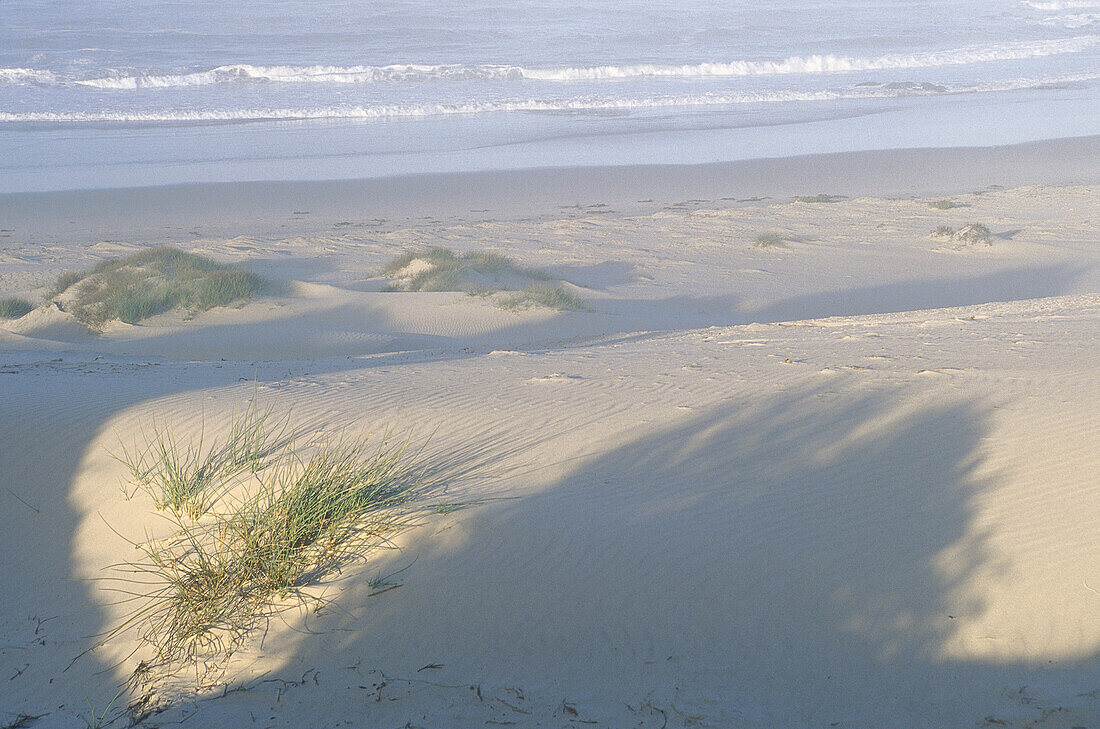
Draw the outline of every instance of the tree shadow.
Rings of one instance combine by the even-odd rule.
[[[751,320],[761,322],[772,322],[835,316],[850,316],[963,306],[1057,296],[1069,291],[1074,281],[1090,269],[1086,266],[1059,265],[1019,268],[962,278],[917,279],[844,291],[826,292],[788,298],[750,313]]]
[[[894,389],[836,399],[830,391],[806,388],[761,399],[730,398],[705,412],[620,444],[575,466],[543,488],[440,518],[413,536],[406,552],[382,556],[371,568],[384,573],[406,566],[402,589],[374,596],[361,576],[341,583],[341,615],[310,621],[311,635],[284,631],[266,647],[288,657],[280,671],[280,717],[289,724],[308,717],[328,723],[368,716],[379,725],[478,725],[505,720],[519,727],[584,720],[600,726],[855,726],[866,727],[1045,726],[1053,706],[1078,725],[1097,717],[1095,700],[1081,695],[1097,688],[1098,660],[1046,656],[997,661],[954,655],[949,647],[959,628],[990,610],[979,584],[1005,574],[974,517],[976,500],[997,485],[981,470],[980,441],[988,430],[989,407],[963,398],[946,404]],[[272,700],[260,686],[253,695],[198,703],[199,716],[246,718],[250,706]],[[316,692],[340,696],[344,690],[359,698],[346,705],[322,704]],[[322,689],[295,678],[311,671],[324,675]]]
[[[605,290],[634,281],[636,267],[634,263],[626,261],[605,261],[600,263],[583,265],[577,264],[567,264],[550,266],[545,269],[552,277],[562,279],[581,287],[593,290]]]
[[[977,447],[989,415],[980,403],[955,402],[902,412],[889,392],[822,407],[829,393],[806,390],[753,402],[729,400],[706,413],[613,448],[533,495],[461,511],[463,538],[430,539],[422,532],[410,547],[419,558],[402,588],[382,599],[350,581],[339,604],[369,618],[338,625],[338,642],[311,635],[276,648],[287,657],[284,682],[305,667],[346,659],[404,676],[437,662],[449,682],[532,686],[531,697],[567,696],[617,726],[621,704],[688,708],[720,726],[755,713],[767,720],[823,726],[850,720],[873,726],[949,725],[938,717],[1000,717],[1021,723],[1036,717],[1034,691],[1090,692],[1097,686],[1097,660],[999,663],[943,657],[956,625],[981,614],[984,604],[968,585],[997,571],[973,520],[972,500],[991,485],[976,475]],[[288,376],[286,362],[166,363],[139,366],[124,360],[61,357],[55,364],[38,352],[6,358],[30,364],[21,377],[0,373],[0,517],[6,585],[0,611],[8,644],[0,648],[5,711],[84,711],[71,705],[76,685],[101,707],[115,691],[116,673],[93,654],[66,668],[108,621],[91,586],[71,580],[77,533],[86,517],[71,500],[86,451],[114,416],[154,398]],[[1070,284],[1076,272],[1064,268],[983,276],[948,291],[963,304],[1007,281],[1032,294]],[[319,373],[408,362],[407,352],[365,360],[313,362]],[[407,721],[436,705],[427,696],[386,702],[383,714]],[[477,717],[480,707],[461,691],[443,704]],[[407,565],[406,555],[388,555],[376,565],[382,574]],[[477,355],[440,341],[440,360]],[[100,379],[94,388],[70,371],[75,366]],[[500,451],[479,451],[488,475]],[[226,324],[227,346],[249,330]],[[830,302],[793,300],[788,306],[818,309]],[[530,447],[552,447],[546,432]],[[501,340],[529,332],[518,327]]]

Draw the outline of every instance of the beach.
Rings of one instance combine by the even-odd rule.
[[[1100,138],[1093,136],[1014,145],[862,151],[699,164],[482,171],[330,181],[236,182],[0,194],[0,292],[32,301],[32,312],[0,323],[0,565],[0,725],[45,727],[95,725],[472,727],[1089,727],[1100,723],[1100,535],[1100,383]],[[165,527],[148,493],[133,489],[119,451],[168,426],[181,441],[214,440],[252,398],[300,429],[302,446],[347,433],[396,433],[424,477],[426,509],[387,542],[304,586],[309,601],[289,600],[207,681],[185,672],[143,680],[148,647],[137,624],[121,630],[130,609],[104,582]],[[280,288],[241,304],[88,327],[46,295],[57,276],[163,244],[259,274]],[[398,290],[382,271],[393,258],[434,247],[502,255],[583,300],[574,310],[499,307],[501,294]]]

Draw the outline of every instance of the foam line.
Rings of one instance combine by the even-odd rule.
[[[358,84],[468,80],[599,81],[650,77],[673,78],[698,78],[802,74],[819,75],[851,72],[925,68],[1016,60],[1080,52],[1100,44],[1100,35],[1087,35],[1067,39],[1021,42],[910,54],[889,54],[872,58],[853,57],[833,54],[789,57],[783,60],[746,60],[675,65],[650,64],[533,68],[509,65],[425,65],[351,66],[312,65],[306,66],[272,66],[235,64],[182,74],[115,72],[95,78],[64,77],[49,71],[21,68],[0,69],[0,83],[29,83],[83,87],[107,90],[125,90],[198,86],[235,83],[340,84]]]

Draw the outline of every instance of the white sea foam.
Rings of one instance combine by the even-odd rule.
[[[454,79],[505,79],[522,77],[522,69],[510,66],[419,65],[413,64],[381,66],[353,66],[345,67],[326,65],[296,66],[261,66],[246,64],[232,64],[203,71],[181,74],[155,74],[131,75],[120,73],[104,77],[85,79],[73,79],[69,82],[77,85],[105,89],[168,88],[242,82],[363,84],[368,83]]]
[[[341,105],[299,108],[263,108],[154,111],[142,112],[104,111],[60,112],[0,112],[0,123],[125,123],[233,121],[319,120],[368,120],[520,112],[564,113],[590,111],[641,111],[675,107],[711,107],[790,102],[810,102],[846,99],[873,99],[952,94],[987,93],[1096,80],[1100,77],[1098,73],[1043,79],[1030,78],[949,88],[927,83],[893,83],[839,90],[729,94],[669,95],[641,97],[584,96],[546,99],[530,98],[486,102],[390,105]]]
[[[0,84],[29,83],[56,83],[56,76],[51,72],[47,70],[43,70],[15,67],[17,68],[0,68]]]
[[[228,179],[295,175],[302,139],[317,152],[315,175],[346,175],[360,152],[385,154],[398,171],[502,164],[501,140],[538,140],[509,147],[506,165],[542,164],[561,149],[591,149],[569,142],[638,129],[636,156],[644,159],[648,145],[675,148],[691,136],[684,127],[712,129],[723,150],[753,149],[749,140],[789,138],[799,144],[773,142],[776,153],[817,137],[841,145],[896,145],[895,126],[911,138],[938,144],[953,119],[971,119],[983,145],[1017,140],[1020,128],[1040,129],[1035,135],[1095,134],[1100,81],[1082,74],[1100,74],[1100,0],[951,0],[950,22],[921,3],[875,0],[857,3],[807,2],[792,11],[790,0],[677,0],[676,10],[645,0],[588,0],[568,6],[542,0],[510,0],[503,12],[490,0],[441,0],[429,3],[327,3],[322,13],[312,0],[279,0],[279,14],[267,4],[201,0],[155,4],[121,22],[111,3],[36,3],[33,14],[0,0],[0,187],[147,184],[207,175]],[[133,162],[133,177],[116,172]],[[249,124],[262,119],[298,122]],[[820,121],[833,132],[807,126]],[[364,119],[362,124],[322,122]]]
[[[1053,27],[1059,27],[1071,29],[1075,29],[1082,28],[1100,23],[1100,13],[1069,13],[1071,14],[1059,15],[1037,19],[1036,22],[1042,25]]]
[[[492,102],[389,105],[351,105],[305,108],[164,111],[160,112],[0,112],[0,122],[174,122],[337,119],[387,119],[508,112],[562,112],[592,110],[637,110],[676,107],[726,105],[791,101],[810,101],[842,98],[846,95],[839,92],[819,91],[802,93],[750,94],[727,95],[713,94],[633,98],[611,97],[577,97],[558,99],[516,99]],[[870,91],[852,95],[870,98],[880,94]]]
[[[1071,9],[1090,8],[1100,7],[1100,0],[1058,0],[1046,1],[1024,0],[1023,4],[1035,9],[1042,10],[1051,10],[1053,11]]]
[[[1069,39],[1025,42],[912,54],[891,54],[873,58],[866,58],[830,55],[815,55],[804,57],[791,57],[782,61],[740,61],[676,66],[664,65],[609,66],[557,69],[522,69],[524,78],[571,81],[650,76],[675,77],[710,76],[745,76],[799,74],[822,74],[861,71],[912,69],[1024,59],[1079,52],[1096,45],[1100,40],[1100,36],[1083,36]]]
[[[0,83],[29,83],[71,85],[101,89],[122,90],[187,87],[240,82],[357,84],[413,81],[478,80],[598,81],[649,77],[672,78],[756,76],[799,74],[827,74],[863,71],[914,69],[1028,59],[1083,51],[1100,44],[1100,36],[1089,35],[1066,39],[1009,43],[912,54],[890,54],[871,58],[831,55],[793,56],[781,61],[745,60],[674,65],[668,64],[647,64],[538,68],[510,65],[431,65],[343,66],[321,65],[297,66],[270,66],[239,64],[219,66],[208,70],[177,74],[114,71],[108,75],[91,78],[62,77],[49,72],[30,69],[0,69]]]

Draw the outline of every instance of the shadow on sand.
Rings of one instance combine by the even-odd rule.
[[[729,400],[700,415],[616,447],[535,494],[462,512],[466,541],[445,546],[424,536],[413,543],[418,559],[403,588],[383,600],[348,582],[341,604],[364,619],[326,625],[339,640],[299,635],[276,649],[286,657],[286,681],[307,667],[355,665],[412,677],[424,665],[438,663],[440,683],[459,687],[382,702],[312,684],[283,697],[280,709],[287,724],[321,706],[331,722],[375,714],[382,720],[495,720],[467,690],[469,682],[531,687],[531,697],[563,697],[607,725],[662,726],[659,715],[641,705],[685,712],[712,726],[776,725],[896,727],[973,725],[989,716],[1010,726],[1037,722],[1054,702],[1072,703],[1100,684],[1098,660],[991,662],[946,659],[943,649],[957,627],[986,608],[969,584],[997,572],[971,513],[973,500],[990,486],[974,473],[988,414],[980,403],[958,402],[902,411],[893,392],[833,402],[827,392],[803,391],[752,402]],[[62,672],[106,621],[89,584],[71,581],[76,534],[84,518],[68,501],[82,460],[112,416],[154,398],[252,380],[275,382],[288,375],[286,363],[170,363],[142,366],[110,361],[44,362],[42,355],[21,374],[0,373],[0,525],[5,530],[3,614],[9,643],[0,652],[5,712],[71,714],[75,686],[91,697],[111,696],[116,676],[92,655]],[[973,304],[1010,282],[1024,295],[1054,295],[1076,275],[1065,268],[1032,285],[1028,272],[996,274],[942,288],[924,287],[929,303]],[[249,709],[273,699],[258,692],[198,703],[199,715],[247,720]],[[771,316],[841,313],[826,299],[779,303]],[[325,372],[391,363],[385,357],[370,362],[333,360],[314,365]],[[329,676],[333,686],[359,685],[359,674]],[[478,357],[473,350],[453,350],[427,360]],[[885,287],[873,291],[880,306],[900,293]],[[378,569],[407,565],[409,555],[392,555]],[[920,296],[898,302],[898,310],[922,304]]]
[[[374,597],[361,579],[343,582],[342,616],[311,621],[316,634],[285,633],[267,649],[288,656],[279,685],[197,704],[198,717],[247,720],[247,711],[279,697],[281,723],[367,720],[378,726],[487,726],[505,720],[517,726],[592,724],[599,726],[822,727],[1090,726],[1099,716],[1094,695],[1100,672],[1096,654],[1084,659],[1043,655],[1041,647],[1028,659],[997,661],[951,658],[947,647],[960,625],[979,619],[988,608],[975,584],[1003,574],[974,518],[974,502],[996,485],[979,476],[979,442],[987,431],[988,409],[972,400],[937,404],[898,390],[848,396],[806,388],[753,401],[733,399],[584,461],[559,480],[533,494],[459,512],[462,540],[435,539],[424,530],[406,552],[385,555],[371,570],[398,569],[416,558],[400,590]]]

